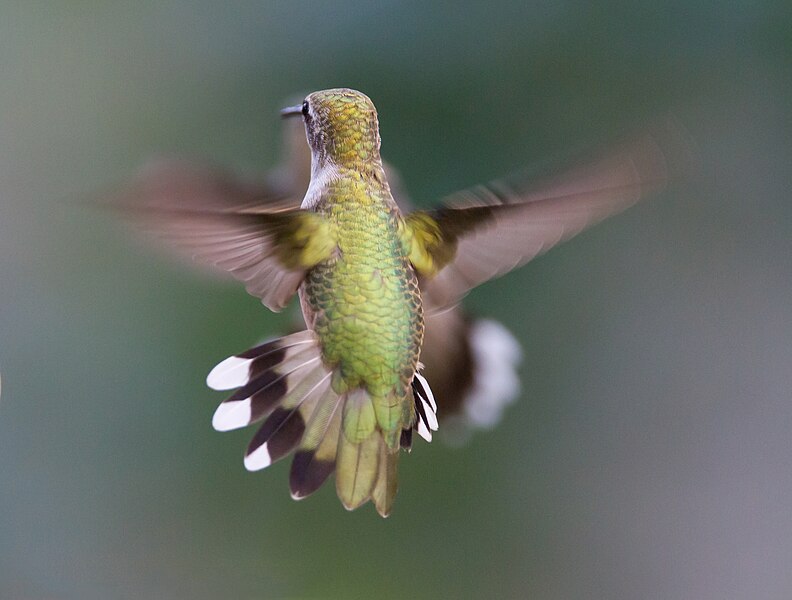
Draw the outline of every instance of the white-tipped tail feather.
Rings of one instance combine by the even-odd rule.
[[[416,418],[415,428],[419,435],[428,442],[432,442],[432,431],[438,431],[437,406],[432,392],[427,381],[423,376],[416,372],[412,383],[414,398],[415,398]]]
[[[357,387],[338,394],[331,384],[333,371],[325,365],[315,333],[308,331],[270,341],[219,363],[207,377],[208,386],[218,389],[239,388],[216,409],[212,422],[215,430],[226,431],[264,420],[247,447],[244,459],[245,469],[252,471],[264,469],[294,451],[290,477],[291,496],[298,499],[313,493],[335,471],[337,493],[345,507],[351,510],[372,499],[380,515],[388,516],[397,490],[397,466],[400,447],[409,449],[413,429],[429,442],[438,427],[436,402],[427,381],[417,373],[412,382],[415,421],[387,431],[379,429],[373,401],[366,388]]]
[[[308,421],[329,389],[331,373],[327,373],[321,365],[316,365],[312,374],[307,375],[290,393],[288,398],[272,414],[258,431],[249,445],[243,462],[247,470],[254,471],[265,468],[291,451],[302,439]]]
[[[225,432],[244,427],[251,423],[252,408],[250,398],[245,398],[238,401],[227,401],[220,404],[215,411],[212,420],[212,426],[216,431]]]
[[[470,425],[477,428],[492,428],[500,421],[504,408],[514,402],[520,392],[520,383],[516,370],[522,358],[522,353],[519,343],[505,327],[496,321],[481,318],[473,323],[470,330],[470,344],[474,366],[473,385],[464,401],[465,414]]]
[[[319,356],[307,357],[305,352],[299,352],[303,361],[288,369],[288,357],[281,363],[281,367],[288,370],[281,372],[268,371],[264,375],[243,381],[241,390],[219,405],[214,414],[212,424],[216,431],[228,431],[244,427],[264,416],[256,411],[256,402],[266,390],[273,388],[279,390],[286,385],[286,378],[294,373],[294,379],[304,377],[313,369],[321,366]],[[243,389],[250,395],[242,398],[238,398]]]
[[[263,469],[271,465],[272,463],[271,457],[268,451],[266,443],[260,446],[251,453],[245,456],[244,463],[245,468],[249,471],[255,471]]]
[[[426,397],[433,413],[437,413],[437,405],[432,391],[427,381],[420,373],[416,372],[415,376],[421,384],[425,393]],[[436,423],[436,416],[435,421]],[[436,425],[435,428],[436,431]]]
[[[249,379],[249,367],[254,359],[241,358],[237,356],[232,356],[224,360],[214,367],[208,375],[206,381],[208,387],[218,391],[223,391],[240,387],[246,384]]]

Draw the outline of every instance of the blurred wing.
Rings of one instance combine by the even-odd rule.
[[[405,186],[402,178],[398,170],[389,163],[385,162],[383,164],[386,177],[392,196],[402,213],[406,213],[412,211],[414,207]]]
[[[255,212],[257,208],[265,212],[278,209],[299,207],[304,193],[299,193],[293,186],[270,180],[248,180],[223,170],[202,164],[170,159],[162,159],[153,161],[141,169],[133,181],[116,196],[117,202],[126,206],[136,206],[220,211],[234,209]]]
[[[421,276],[426,280],[422,288],[427,302],[434,308],[445,307],[456,302],[472,288],[519,266],[604,219],[629,207],[648,194],[663,188],[668,178],[666,155],[655,138],[648,135],[622,147],[608,157],[569,172],[541,186],[531,185],[521,177],[498,181],[455,194],[446,200],[446,207],[430,212],[419,211],[406,216],[404,239],[411,260]]]
[[[337,246],[331,224],[318,214],[293,208],[293,202],[274,200],[275,196],[262,196],[263,187],[244,184],[215,172],[171,164],[145,173],[113,203],[143,229],[157,235],[178,250],[200,263],[225,270],[244,283],[249,293],[258,297],[272,310],[281,310],[296,291],[307,269],[330,257]]]
[[[464,401],[475,379],[473,359],[469,337],[471,323],[472,319],[465,314],[460,305],[449,310],[430,312],[425,315],[425,328],[420,360],[424,367],[422,373],[428,381],[438,405],[438,417],[442,423],[448,417],[462,412]]]

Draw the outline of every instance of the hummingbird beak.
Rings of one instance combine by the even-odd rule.
[[[302,114],[302,105],[297,105],[281,109],[280,113],[283,118],[291,117]]]

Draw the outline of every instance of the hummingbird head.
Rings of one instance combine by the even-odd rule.
[[[284,109],[280,112],[284,117],[302,115],[305,126],[307,139],[312,151],[312,160],[316,166],[323,166],[329,162],[341,166],[357,167],[380,162],[379,152],[380,142],[376,109],[370,99],[360,92],[345,88],[339,88],[314,92],[308,95],[301,105]]]

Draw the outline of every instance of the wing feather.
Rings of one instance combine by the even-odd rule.
[[[445,206],[435,211],[410,213],[406,219],[405,243],[414,265],[423,278],[422,292],[429,307],[436,309],[454,304],[472,288],[522,265],[551,248],[610,216],[626,209],[644,197],[663,188],[672,176],[668,158],[670,150],[656,136],[647,134],[621,146],[607,156],[537,185],[520,175],[454,194],[446,199]]]
[[[145,169],[131,185],[114,199],[114,205],[124,211],[143,229],[161,238],[183,254],[202,264],[226,271],[244,283],[249,293],[260,298],[265,305],[276,311],[284,307],[297,290],[307,268],[329,257],[335,249],[335,239],[331,225],[318,214],[298,209],[299,200],[262,183],[250,183],[210,168],[172,161],[158,162]]]

